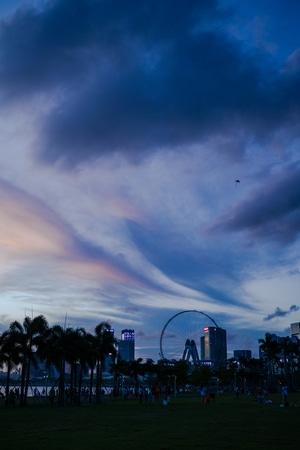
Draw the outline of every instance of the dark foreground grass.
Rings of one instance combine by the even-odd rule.
[[[46,406],[36,406],[0,408],[0,447],[21,450],[76,449],[145,450],[177,450],[208,449],[231,450],[290,449],[298,447],[300,423],[300,403],[300,394],[292,395],[290,399],[296,406],[280,407],[281,398],[277,395],[271,396],[272,404],[254,405],[249,397],[241,396],[239,400],[234,399],[232,395],[218,397],[216,404],[203,405],[198,397],[172,399],[168,406],[148,404],[140,404],[136,401],[117,401],[107,400],[99,405],[84,405],[80,407],[68,407],[62,408]]]

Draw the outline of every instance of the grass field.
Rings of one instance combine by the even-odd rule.
[[[197,396],[173,398],[168,406],[154,405],[150,402],[141,405],[135,400],[126,401],[106,399],[102,404],[60,408],[56,407],[31,405],[25,408],[15,407],[0,407],[0,448],[18,449],[23,450],[76,449],[149,450],[231,449],[245,450],[274,449],[294,449],[298,447],[300,422],[300,394],[291,394],[289,399],[295,406],[280,407],[281,397],[275,394],[270,396],[271,404],[254,404],[248,396],[242,396],[237,401],[232,394],[217,397],[216,404],[204,405]]]

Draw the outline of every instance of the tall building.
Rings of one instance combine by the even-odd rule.
[[[210,361],[212,365],[218,366],[223,363],[227,360],[227,341],[226,330],[218,327],[210,327],[206,326],[204,329],[204,336],[201,337],[201,361]]]
[[[111,373],[111,367],[115,362],[115,358],[112,354],[108,354],[105,356],[103,368],[103,373],[106,374]],[[108,328],[110,329],[105,329],[104,333],[110,333],[113,339],[114,339],[114,329],[112,328]]]
[[[134,330],[130,329],[123,329],[121,333],[121,340],[118,341],[118,351],[121,359],[125,360],[126,361],[131,361],[135,359],[135,337]]]
[[[300,340],[300,322],[296,322],[298,323],[293,323],[289,326],[291,326],[291,337],[293,338],[297,338],[299,342]]]

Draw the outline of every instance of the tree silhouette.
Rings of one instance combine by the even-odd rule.
[[[1,369],[5,365],[7,369],[6,381],[5,394],[5,405],[8,406],[9,402],[9,395],[10,377],[12,369],[18,365],[22,360],[22,350],[19,342],[14,334],[13,334],[8,330],[2,333],[0,337],[0,365]]]
[[[102,398],[102,384],[103,372],[105,365],[105,360],[108,355],[110,355],[114,358],[116,357],[117,353],[115,345],[116,345],[116,341],[111,330],[111,325],[107,322],[100,322],[95,328],[95,337],[94,341],[96,354],[96,401],[97,403],[101,402]]]
[[[20,406],[26,406],[27,402],[27,398],[30,375],[31,363],[36,368],[38,364],[37,355],[37,351],[40,344],[41,344],[45,334],[48,329],[48,323],[46,319],[42,314],[32,319],[29,317],[25,317],[23,324],[17,321],[12,322],[10,326],[10,332],[12,335],[14,340],[20,345],[22,354],[21,361],[22,368],[21,373]]]
[[[59,373],[58,406],[65,406],[65,371],[66,359],[68,352],[68,345],[70,345],[70,339],[67,337],[72,333],[73,329],[71,328],[64,329],[59,325],[55,325],[49,329],[43,343],[43,347],[41,350],[41,355],[46,363],[49,370],[52,364],[55,366]]]
[[[267,367],[268,387],[274,390],[277,386],[275,375],[275,364],[277,364],[279,360],[278,355],[280,352],[280,346],[271,333],[265,333],[265,339],[259,339],[258,341],[260,344],[259,348],[264,355],[266,359]]]

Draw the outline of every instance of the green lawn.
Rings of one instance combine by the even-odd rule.
[[[179,397],[171,400],[168,406],[148,404],[140,404],[134,400],[126,401],[106,399],[101,405],[84,405],[80,407],[68,407],[62,408],[46,406],[29,406],[25,408],[15,407],[4,408],[2,402],[0,409],[0,443],[2,448],[26,450],[71,449],[84,449],[141,450],[150,450],[229,449],[248,450],[298,448],[300,413],[300,394],[291,394],[289,400],[296,405],[288,407],[280,407],[281,397],[277,395],[270,396],[272,404],[253,404],[249,397],[242,395],[238,401],[230,394],[217,397],[217,404],[203,405],[198,397]]]

